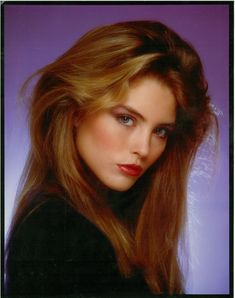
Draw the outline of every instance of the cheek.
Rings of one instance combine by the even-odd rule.
[[[110,131],[107,127],[105,128],[104,126],[104,129],[97,129],[95,130],[94,139],[95,143],[101,148],[105,150],[110,150],[115,149],[118,145],[118,143],[115,137],[114,135],[113,137],[112,131]]]
[[[150,155],[149,162],[149,166],[150,166],[156,161],[160,158],[165,150],[166,146],[166,142],[158,144],[158,146],[156,146],[156,147],[152,149],[152,151]]]
[[[115,125],[111,124],[113,123],[109,121],[103,121],[106,119],[94,122],[89,128],[90,133],[90,137],[95,147],[95,148],[104,150],[105,151],[119,151],[121,148],[121,143],[122,145],[121,139],[115,128]]]

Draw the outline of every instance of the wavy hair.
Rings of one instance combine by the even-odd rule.
[[[151,21],[131,21],[104,26],[90,31],[82,37],[62,56],[36,73],[39,77],[33,92],[29,111],[30,121],[31,148],[24,174],[24,181],[12,227],[12,231],[25,214],[34,193],[43,190],[65,195],[72,206],[92,222],[108,237],[115,251],[120,271],[125,277],[129,277],[135,268],[140,268],[152,293],[183,293],[183,281],[178,256],[178,244],[183,231],[186,218],[186,188],[188,175],[197,150],[212,126],[217,122],[211,107],[201,61],[198,55],[191,45],[162,23]],[[135,215],[128,221],[121,220],[112,212],[99,188],[93,189],[90,182],[90,174],[81,160],[77,151],[75,141],[73,119],[75,113],[82,119],[86,114],[112,107],[121,102],[133,82],[147,76],[152,76],[161,81],[172,90],[177,102],[176,131],[169,137],[165,151],[161,157],[136,183],[128,192],[137,202]]]

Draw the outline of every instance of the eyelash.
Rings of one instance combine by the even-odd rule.
[[[125,114],[120,114],[122,115],[117,115],[117,119],[122,125],[129,126],[133,126],[135,124],[135,120],[134,118],[130,116]],[[126,120],[130,121],[131,119],[132,123],[130,124],[128,124]]]
[[[165,139],[169,136],[170,132],[169,129],[163,127],[159,127],[161,128],[157,128],[155,131],[155,133],[159,138],[163,139]],[[162,132],[164,132],[163,134],[162,136]]]
[[[118,121],[119,122],[123,125],[129,127],[133,127],[131,126],[135,125],[136,119],[133,117],[129,115],[125,114],[120,114],[116,116],[116,117]],[[154,134],[158,137],[162,139],[166,139],[170,134],[171,133],[169,129],[164,127],[160,127],[155,129]],[[132,122],[131,124],[127,123],[127,122],[131,121]],[[163,136],[162,134],[163,131]]]

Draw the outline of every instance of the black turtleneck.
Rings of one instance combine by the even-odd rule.
[[[90,222],[80,214],[75,211],[64,199],[56,196],[36,195],[38,196],[32,201],[44,203],[30,207],[32,208],[17,226],[11,235],[8,248],[8,255],[6,263],[6,295],[18,297],[22,295],[26,297],[48,297],[56,295],[58,297],[103,297],[152,297],[143,279],[141,274],[136,272],[133,276],[127,279],[122,276],[119,272],[114,251],[108,239]],[[111,192],[108,199],[110,206],[115,214],[121,218],[126,217],[126,212],[132,203],[132,198],[118,193]]]

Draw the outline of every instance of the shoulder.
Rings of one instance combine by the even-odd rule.
[[[10,293],[31,293],[29,294],[41,293],[45,294],[52,293],[77,293],[89,289],[88,281],[98,286],[100,282],[98,272],[104,272],[104,278],[117,274],[114,252],[107,238],[91,223],[87,219],[72,208],[66,200],[57,196],[53,197],[49,197],[37,196],[34,202],[28,210],[27,214],[19,223],[12,235],[9,244],[6,266],[7,276],[7,291]]]
[[[77,254],[82,253],[90,248],[94,250],[94,246],[100,243],[108,245],[106,237],[97,229],[95,225],[88,220],[81,214],[74,209],[69,203],[66,198],[54,195],[38,194],[33,200],[30,207],[11,235],[9,243],[9,249],[11,256],[23,259],[34,258],[38,258],[39,255],[45,258],[63,258],[64,255]]]
[[[49,194],[40,193],[36,195],[32,198],[30,203],[20,220],[19,220],[14,232],[16,234],[25,229],[31,230],[32,228],[40,230],[46,228],[46,230],[52,229],[61,227],[65,228],[70,223],[72,224],[79,223],[79,226],[87,225],[91,224],[85,217],[74,209],[71,205],[68,198],[62,196]]]
[[[32,200],[30,205],[25,212],[24,216],[19,220],[11,233],[8,245],[8,252],[11,258],[22,259],[34,258],[35,254],[41,254],[46,253],[47,248],[53,243],[56,245],[58,238],[62,236],[64,217],[65,211],[68,205],[58,197],[47,197],[44,195],[36,195]]]
[[[138,286],[139,282],[126,280],[120,275],[116,261],[115,253],[108,239],[90,222],[86,218],[80,214],[63,198],[55,196],[48,196],[38,195],[31,206],[28,210],[26,215],[19,224],[11,237],[6,266],[7,278],[7,283],[6,290],[9,294],[26,295],[40,294],[45,295],[86,293],[90,291],[98,292],[114,290],[123,290]]]

